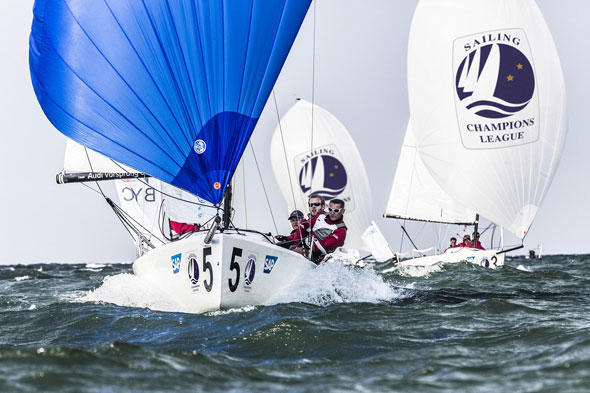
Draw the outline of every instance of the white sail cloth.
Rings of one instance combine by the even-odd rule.
[[[521,238],[525,236],[553,178],[562,150],[566,129],[565,92],[562,72],[554,42],[542,15],[534,0],[421,0],[417,7],[411,27],[408,55],[408,84],[411,120],[420,157],[435,181],[452,199],[506,228]]]
[[[67,139],[64,161],[64,171],[67,173],[84,173],[89,172],[110,174],[108,173],[141,173],[133,169],[117,162],[99,153],[85,147],[70,139]]]
[[[134,225],[144,238],[151,242],[155,246],[162,245],[165,241],[160,229],[160,211],[162,203],[162,196],[160,192],[161,182],[154,178],[147,178],[145,179],[134,179],[116,180],[115,183],[119,200],[119,204],[123,211],[131,217]]]
[[[423,163],[419,153],[410,121],[408,125],[399,157],[395,176],[386,210],[386,217],[443,223],[466,224],[475,223],[475,212],[459,204],[441,189]]]
[[[344,200],[346,209],[344,220],[348,228],[345,248],[366,249],[361,238],[363,231],[370,225],[372,210],[371,191],[363,161],[352,138],[342,123],[338,119],[323,108],[303,100],[299,101],[284,115],[276,129],[271,142],[271,160],[276,179],[290,211],[297,209],[305,213],[309,212],[308,197],[311,193],[318,193],[329,199],[338,198]],[[312,115],[313,117],[313,149],[311,149],[312,137]]]

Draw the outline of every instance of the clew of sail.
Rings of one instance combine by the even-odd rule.
[[[346,212],[344,218],[348,229],[345,246],[350,248],[368,249],[360,237],[371,223],[372,207],[371,190],[364,164],[354,141],[342,123],[334,116],[323,108],[301,99],[282,117],[274,133],[271,144],[271,160],[276,179],[290,211],[297,209],[307,213],[308,196],[312,193],[319,193],[328,200],[336,198],[344,200]],[[312,137],[312,115],[313,117],[313,149],[309,150]]]
[[[563,74],[552,36],[539,9],[534,0],[421,0],[416,9],[411,28],[408,53],[408,86],[412,127],[420,159],[436,183],[455,202],[508,229],[520,238],[524,238],[549,187],[559,162],[566,132],[566,110]]]
[[[174,2],[155,0],[146,2],[131,0],[77,1],[36,0],[29,50],[30,73],[37,98],[48,118],[57,129],[75,141],[114,160],[190,192],[214,204],[218,204],[246,146],[312,0],[249,1],[229,1],[179,0]]]
[[[474,224],[476,212],[459,204],[441,189],[423,163],[419,153],[419,149],[416,145],[411,120],[408,125],[399,157],[394,180],[386,209],[386,217],[443,223],[460,224]]]

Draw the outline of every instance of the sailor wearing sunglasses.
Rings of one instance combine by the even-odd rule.
[[[320,215],[315,221],[309,235],[309,245],[313,245],[312,250],[312,261],[318,263],[322,261],[326,255],[334,251],[339,247],[343,246],[345,241],[347,230],[346,226],[343,220],[344,208],[345,202],[339,199],[332,199],[329,204],[328,213]]]
[[[299,230],[296,231],[293,238],[293,246],[290,248],[301,254],[305,254],[305,250],[300,243],[301,243],[302,239],[306,241],[308,234],[318,218],[319,217],[324,214],[325,202],[324,197],[318,194],[311,194],[308,199],[309,213],[309,219],[301,222]]]

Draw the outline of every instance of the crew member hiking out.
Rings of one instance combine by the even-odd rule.
[[[334,199],[329,202],[328,214],[319,215],[314,222],[308,237],[308,243],[311,249],[311,260],[319,264],[327,254],[334,252],[337,248],[343,246],[346,238],[347,228],[343,220],[345,202],[339,199]]]
[[[309,213],[309,219],[302,221],[299,228],[295,232],[293,238],[293,244],[290,248],[294,251],[304,255],[306,251],[304,247],[303,240],[307,239],[311,228],[315,223],[315,222],[320,215],[324,214],[325,200],[320,194],[311,194],[308,199]]]

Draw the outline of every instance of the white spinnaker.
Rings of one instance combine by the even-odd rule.
[[[450,197],[523,238],[528,230],[552,180],[560,158],[566,130],[565,92],[562,70],[553,40],[541,12],[533,0],[421,0],[417,7],[411,27],[408,54],[408,86],[412,126],[421,158],[435,180]],[[490,90],[490,72],[499,72],[494,86]],[[479,75],[468,72],[470,67],[478,67]],[[485,100],[486,90],[495,92]],[[480,100],[474,103],[474,96]]]
[[[162,182],[154,178],[146,178],[144,179],[127,179],[115,181],[116,188],[119,199],[119,205],[132,219],[132,223],[141,233],[141,234],[155,246],[164,244],[165,238],[162,236],[160,228],[160,211],[162,203],[162,197],[160,191]]]
[[[459,204],[441,189],[423,163],[417,148],[411,122],[409,121],[399,157],[395,176],[386,210],[386,216],[395,218],[417,220],[443,223],[468,224],[475,222],[475,212]]]
[[[336,117],[317,105],[313,106],[313,150],[311,150],[312,132],[312,104],[303,100],[299,101],[284,115],[276,129],[271,142],[271,160],[275,176],[290,211],[297,209],[305,213],[309,211],[307,198],[313,192],[318,192],[328,199],[337,198],[344,200],[346,209],[344,220],[348,228],[345,246],[349,248],[364,249],[361,237],[364,230],[370,225],[372,212],[372,203],[370,187],[362,159],[352,138],[344,126]]]
[[[85,147],[70,139],[67,139],[64,161],[64,171],[68,173],[83,173],[87,172],[106,173],[141,173],[131,168],[116,162],[109,158],[99,153]]]

